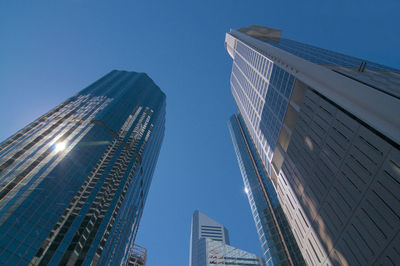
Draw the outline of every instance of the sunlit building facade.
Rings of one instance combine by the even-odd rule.
[[[304,259],[308,265],[374,265],[399,263],[400,229],[400,154],[399,150],[400,136],[400,119],[397,115],[400,104],[400,72],[396,69],[298,42],[281,38],[281,31],[259,26],[238,29],[226,34],[225,46],[233,61],[232,73],[230,81],[233,95],[241,116],[264,168],[275,190],[282,208]]]
[[[282,209],[278,199],[273,185],[267,174],[254,146],[245,124],[240,114],[235,114],[230,119],[228,124],[237,158],[242,175],[246,194],[247,194],[252,213],[263,252],[267,265],[305,265],[304,261]]]
[[[133,246],[139,223],[164,135],[166,99],[164,94],[146,74],[126,71],[113,71],[108,74],[27,126],[0,144],[0,265],[45,265],[49,264],[72,265],[118,265],[127,259],[129,248]]]
[[[260,266],[265,265],[264,259],[256,255],[234,247],[230,245],[228,230],[224,226],[197,210],[193,214],[192,220],[191,233],[190,253],[189,266],[196,266],[227,265],[256,265]]]

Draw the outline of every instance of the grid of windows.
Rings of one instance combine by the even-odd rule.
[[[275,147],[291,93],[294,85],[295,77],[276,65],[264,55],[237,39],[234,62],[232,69],[231,84],[232,92],[239,109],[249,128],[251,136],[255,140],[256,146],[262,156],[262,160],[267,167],[267,171],[270,173],[270,162]]]
[[[223,229],[222,227],[205,225],[201,225],[200,232],[200,237],[203,237],[212,239],[216,241],[224,241],[224,236]]]
[[[23,129],[0,145],[0,264],[19,265],[46,263],[44,264],[98,262],[105,264],[123,259],[127,252],[125,247],[133,243],[163,136],[165,116],[165,96],[153,82],[144,74],[121,71],[113,71],[104,77]]]
[[[208,252],[207,265],[244,265],[249,266],[254,265],[261,266],[266,265],[261,258],[255,255],[250,253],[228,245],[222,244],[220,242],[214,241],[210,239],[206,239],[206,245]]]
[[[399,213],[400,200],[395,191],[399,191],[400,184],[392,180],[399,180],[399,172],[395,173],[394,169],[399,169],[400,155],[399,151],[373,132],[309,88],[306,93],[282,168],[278,195],[290,200],[283,199],[285,212],[291,219],[292,227],[309,264],[314,262],[357,265],[369,264],[376,265],[386,261],[387,265],[399,258],[392,252],[400,226],[399,219],[393,217]]]
[[[286,111],[288,104],[291,92],[293,88],[295,78],[287,72],[280,67],[274,66],[272,72],[271,76],[270,83],[265,101],[266,101],[262,113],[260,128],[264,135],[269,141],[271,148],[270,150],[274,150]]]

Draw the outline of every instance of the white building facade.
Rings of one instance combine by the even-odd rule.
[[[228,230],[224,226],[197,210],[193,214],[192,220],[191,235],[190,258],[190,266],[230,265],[265,265],[264,259],[254,254],[230,246]]]

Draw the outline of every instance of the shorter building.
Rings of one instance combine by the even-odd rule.
[[[126,266],[145,266],[146,262],[147,255],[147,251],[145,248],[138,245],[134,245],[130,251],[128,259],[126,263]]]
[[[191,266],[207,266],[220,264],[227,265],[265,265],[264,259],[256,255],[239,249],[234,247],[230,246],[228,230],[224,226],[197,210],[193,214],[191,230],[190,265]]]

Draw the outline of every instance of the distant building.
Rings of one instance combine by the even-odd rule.
[[[400,70],[287,39],[281,38],[281,31],[260,26],[251,26],[226,33],[225,46],[233,61],[232,73],[230,81],[233,95],[243,122],[260,161],[278,197],[281,206],[305,261],[310,265],[361,265],[400,264],[400,153],[400,115]]]
[[[127,261],[126,266],[145,266],[146,264],[147,254],[147,250],[144,248],[138,245],[134,245],[134,246],[131,250],[128,256],[128,260]]]
[[[165,123],[165,95],[146,74],[126,71],[113,71],[108,74],[27,126],[0,144],[0,265],[73,265],[120,264],[127,259],[129,248],[134,242],[163,138]]]
[[[192,219],[191,236],[190,259],[190,266],[205,266],[222,264],[223,265],[265,265],[264,260],[260,257],[251,253],[230,246],[228,230],[222,225],[198,211],[195,211]]]

